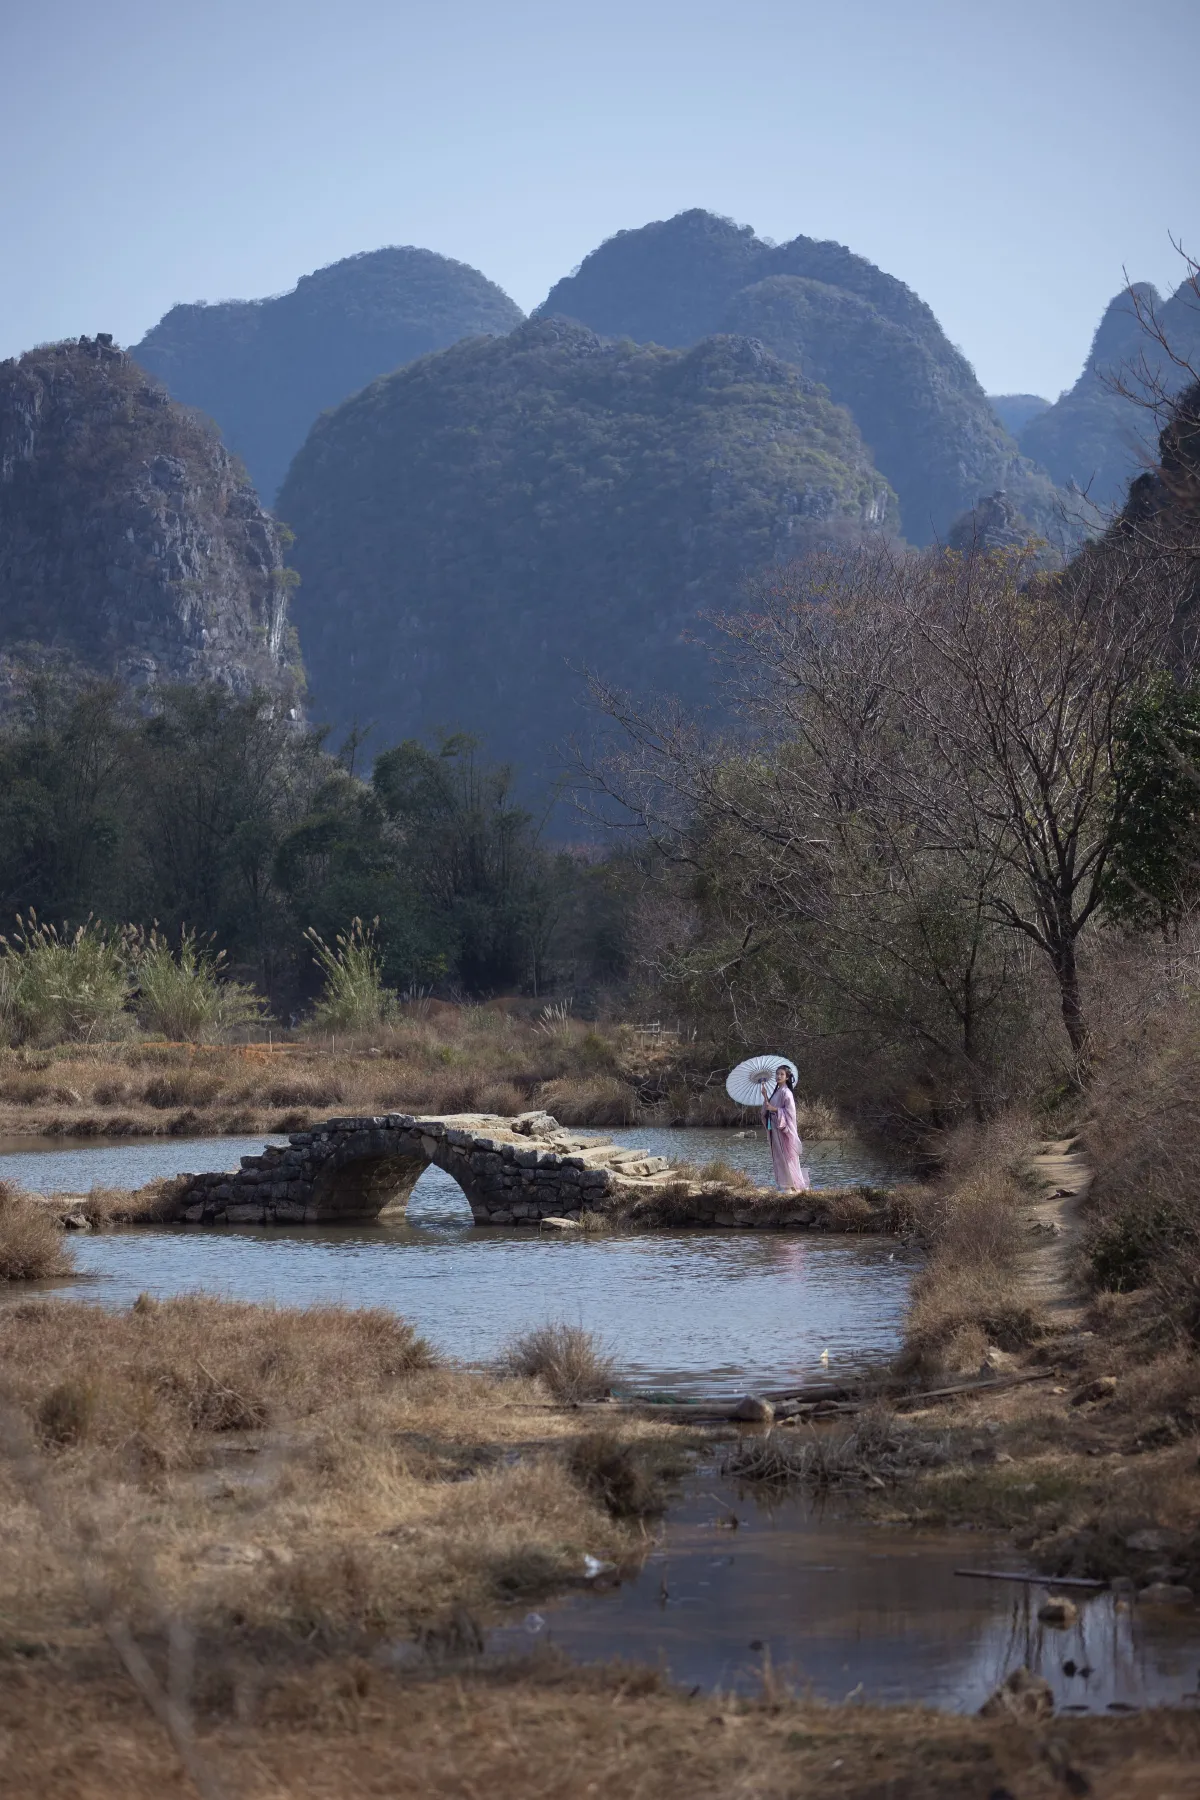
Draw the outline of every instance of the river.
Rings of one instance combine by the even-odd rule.
[[[626,1386],[679,1393],[739,1394],[748,1388],[850,1373],[889,1356],[897,1348],[914,1257],[890,1240],[722,1230],[558,1236],[517,1228],[475,1228],[464,1197],[454,1180],[432,1166],[420,1177],[404,1219],[342,1226],[148,1227],[80,1234],[73,1239],[79,1278],[40,1286],[113,1305],[128,1304],[141,1290],[159,1296],[194,1290],[289,1305],[328,1302],[392,1308],[405,1316],[444,1354],[465,1362],[487,1362],[517,1332],[552,1319],[582,1324],[611,1348]],[[130,1188],[177,1172],[236,1167],[239,1156],[261,1149],[264,1139],[0,1142],[0,1177],[42,1192],[81,1192],[95,1186]],[[699,1163],[717,1156],[765,1180],[768,1163],[762,1135],[705,1130],[633,1129],[607,1133],[622,1143]],[[817,1187],[888,1181],[896,1172],[851,1139],[807,1144],[805,1159]]]

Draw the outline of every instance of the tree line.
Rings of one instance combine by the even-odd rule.
[[[143,700],[111,683],[70,683],[33,679],[0,728],[0,918],[35,915],[74,928],[91,917],[116,926],[135,925],[179,946],[188,931],[224,950],[231,973],[254,984],[281,1018],[304,1008],[320,983],[307,931],[331,943],[358,918],[372,923],[385,982],[400,992],[432,988],[466,997],[509,991],[585,990],[618,984],[624,975],[629,886],[626,867],[589,854],[544,845],[532,813],[516,801],[512,770],[489,762],[474,739],[457,735],[432,746],[409,741],[384,749],[361,774],[362,742],[353,737],[335,754],[323,732],[298,727],[283,704],[264,692],[238,696],[215,684],[164,689],[149,713]]]

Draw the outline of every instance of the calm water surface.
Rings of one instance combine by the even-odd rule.
[[[1059,1709],[1099,1712],[1118,1706],[1197,1702],[1200,1685],[1200,1622],[1195,1613],[1125,1607],[1106,1593],[1087,1598],[1078,1590],[1079,1621],[1064,1631],[1039,1625],[1036,1610],[1054,1585],[1023,1585],[962,1578],[956,1568],[1020,1568],[1013,1550],[978,1532],[930,1534],[837,1517],[796,1496],[768,1506],[711,1472],[690,1479],[669,1516],[663,1540],[636,1577],[605,1593],[583,1592],[492,1635],[493,1649],[514,1648],[536,1636],[587,1662],[623,1657],[664,1667],[678,1684],[727,1691],[758,1691],[764,1659],[796,1690],[832,1700],[914,1701],[967,1712],[977,1709],[1008,1672],[1022,1663],[1051,1682]],[[736,1531],[726,1528],[731,1511],[739,1519]]]
[[[733,1231],[662,1233],[640,1236],[545,1236],[520,1228],[475,1228],[458,1184],[432,1167],[416,1185],[405,1220],[343,1226],[143,1228],[77,1236],[72,1242],[84,1281],[56,1287],[107,1304],[126,1304],[143,1290],[159,1295],[200,1290],[291,1305],[328,1301],[393,1308],[409,1319],[445,1354],[467,1361],[488,1360],[516,1332],[551,1318],[584,1325],[609,1344],[626,1383],[678,1392],[738,1393],[755,1384],[777,1384],[863,1367],[896,1349],[912,1263],[892,1242]],[[85,1191],[92,1186],[135,1187],[158,1176],[234,1166],[264,1140],[221,1138],[118,1143],[0,1144],[0,1176],[44,1192]],[[769,1162],[762,1133],[741,1137],[726,1131],[648,1129],[612,1132],[621,1142],[702,1163],[717,1155],[762,1177]],[[817,1186],[888,1179],[888,1169],[859,1146],[840,1140],[808,1145],[805,1157]]]

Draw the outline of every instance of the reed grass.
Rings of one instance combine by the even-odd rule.
[[[55,1213],[43,1203],[12,1184],[0,1180],[0,1281],[11,1282],[54,1278],[70,1274],[75,1266]]]

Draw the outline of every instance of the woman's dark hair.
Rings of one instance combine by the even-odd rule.
[[[794,1080],[792,1076],[791,1071],[781,1064],[776,1074],[782,1074],[783,1079],[790,1090],[794,1090]]]

